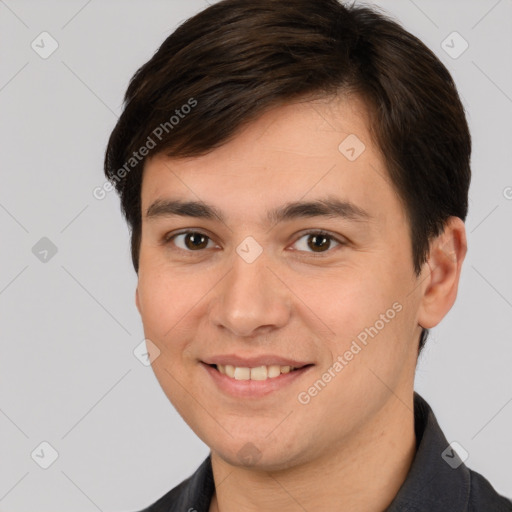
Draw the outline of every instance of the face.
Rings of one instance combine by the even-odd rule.
[[[413,269],[408,220],[387,175],[383,157],[372,141],[368,129],[369,119],[363,103],[356,97],[300,102],[274,108],[252,123],[228,143],[203,157],[179,159],[158,155],[145,162],[142,191],[142,227],[137,303],[153,357],[152,367],[166,395],[192,429],[222,459],[234,465],[252,464],[265,469],[279,469],[322,457],[372,426],[390,397],[412,390],[419,334],[418,313],[422,293]]]

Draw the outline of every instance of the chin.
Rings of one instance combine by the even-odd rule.
[[[277,448],[263,441],[260,442],[256,441],[242,441],[239,446],[224,447],[219,449],[212,448],[212,452],[228,464],[235,467],[262,471],[273,472],[285,470],[303,462],[307,459],[306,455],[301,456],[292,452],[282,444]]]

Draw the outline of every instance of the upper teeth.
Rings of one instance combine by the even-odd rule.
[[[288,373],[297,368],[290,366],[281,366],[277,365],[261,366],[251,368],[247,367],[236,367],[232,365],[224,365],[216,364],[217,368],[219,372],[237,380],[265,380],[268,378],[273,378],[277,377],[282,373]]]

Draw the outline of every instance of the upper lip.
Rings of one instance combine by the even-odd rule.
[[[228,354],[224,355],[213,356],[202,361],[207,364],[226,365],[231,365],[237,367],[247,367],[254,368],[252,367],[277,365],[282,366],[292,366],[296,368],[302,367],[311,363],[296,360],[275,355],[265,354],[257,356],[245,357],[233,354]]]

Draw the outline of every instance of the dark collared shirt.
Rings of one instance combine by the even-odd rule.
[[[451,449],[429,405],[419,394],[414,392],[415,431],[417,444],[417,451],[407,477],[392,503],[384,512],[512,512],[512,501],[499,495],[483,476],[467,468],[462,462],[455,451]],[[191,477],[186,479],[151,506],[140,512],[208,512],[211,499],[215,489],[210,454]],[[334,508],[330,512],[334,512],[338,509]]]

